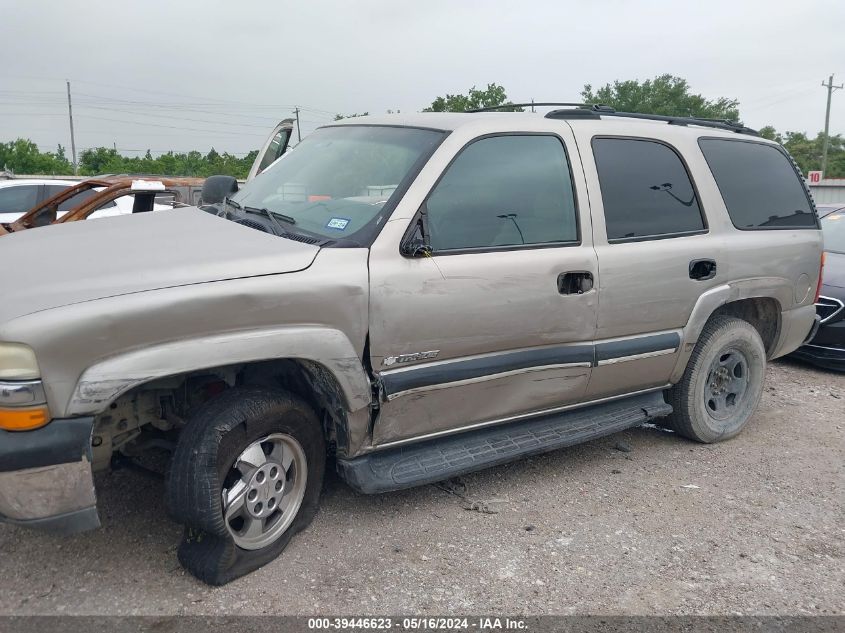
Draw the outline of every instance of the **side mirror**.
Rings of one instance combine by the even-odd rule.
[[[215,204],[222,203],[225,197],[229,197],[238,191],[238,182],[234,177],[223,175],[215,175],[209,177],[204,181],[201,194],[201,200],[202,204]]]
[[[422,227],[422,222],[418,222],[413,232],[400,244],[400,252],[403,256],[412,257],[429,256],[432,251],[431,247],[427,244],[423,236]]]

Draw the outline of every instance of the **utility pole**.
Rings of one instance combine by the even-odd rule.
[[[534,105],[534,99],[532,96],[531,103],[531,112],[533,113],[535,112]]]
[[[843,88],[842,84],[837,86],[833,84],[833,74],[831,74],[827,83],[822,82],[822,86],[827,88],[827,100],[824,131],[822,163],[821,168],[823,179],[825,176],[829,143],[829,125],[831,102],[832,94],[834,90]]]
[[[74,128],[73,123],[71,95],[70,82],[66,81],[67,86],[68,108],[70,131],[72,155],[72,162],[74,171],[74,175],[78,175],[78,168],[75,144]]]
[[[297,142],[301,141],[300,123],[299,114],[300,111],[297,105],[294,112],[295,112],[297,129],[297,135],[298,139]]]

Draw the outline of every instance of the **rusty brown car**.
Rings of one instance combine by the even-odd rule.
[[[93,214],[111,205],[116,211],[107,215],[118,215],[122,212],[141,213],[176,206],[192,206],[200,204],[203,179],[195,178],[174,178],[127,176],[108,176],[89,179],[67,188],[34,207],[14,222],[0,225],[0,235],[48,225],[87,219]],[[79,198],[80,202],[60,215],[59,209],[75,198]],[[132,199],[131,206],[113,204],[119,199]],[[118,207],[126,207],[125,211]]]

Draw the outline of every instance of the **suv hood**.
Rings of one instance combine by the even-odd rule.
[[[26,230],[0,238],[0,322],[42,310],[102,298],[178,286],[237,278],[299,271],[309,267],[319,251],[318,247],[267,234],[218,217],[194,207],[68,223]]]

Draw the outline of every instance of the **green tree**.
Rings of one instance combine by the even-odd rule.
[[[594,91],[591,84],[586,84],[581,94],[584,103],[608,105],[619,111],[656,114],[670,116],[689,116],[735,120],[739,119],[738,100],[721,97],[712,101],[699,94],[692,94],[688,83],[685,79],[668,74],[664,74],[657,77],[640,82],[636,80],[616,81],[601,87]]]
[[[783,138],[781,134],[772,126],[765,126],[759,129],[759,133],[761,137],[766,139],[775,141],[779,143],[783,143]]]
[[[217,174],[231,175],[237,178],[245,178],[258,154],[258,150],[253,150],[242,158],[228,153],[220,153],[212,147],[205,155],[198,151],[183,153],[168,152],[154,157],[149,149],[143,156],[130,157],[121,155],[113,148],[100,147],[83,150],[79,157],[81,176],[92,176],[106,174],[138,174],[205,177]],[[72,166],[65,156],[65,148],[59,145],[56,153],[40,152],[37,145],[27,139],[19,139],[9,142],[0,142],[0,170],[6,168],[17,174],[46,174],[60,175],[73,173]]]
[[[334,116],[334,121],[338,121],[347,118],[353,118],[357,117],[368,116],[370,112],[364,112],[362,113],[358,113],[348,114],[344,115],[339,113]]]
[[[429,107],[424,109],[425,112],[463,112],[474,109],[508,105],[512,103],[508,99],[504,87],[494,83],[490,83],[485,90],[480,90],[473,86],[466,95],[458,94],[449,94],[436,98]],[[510,111],[522,111],[522,109],[514,107]]]
[[[765,126],[759,130],[761,137],[781,143],[789,152],[795,160],[805,177],[807,172],[821,169],[824,138],[824,134],[820,132],[814,137],[810,137],[804,132],[787,131],[781,135],[773,126]],[[830,136],[827,171],[824,178],[845,178],[845,136],[838,134]]]
[[[0,168],[6,168],[17,174],[51,174],[55,175],[72,173],[72,167],[65,157],[60,153],[40,152],[37,145],[28,139],[19,139],[6,143],[0,143]]]
[[[121,173],[125,171],[124,168],[125,159],[119,155],[115,149],[100,147],[98,148],[90,148],[82,151],[79,156],[79,165],[80,173],[84,175],[94,175],[108,173]]]
[[[824,133],[818,133],[815,138],[809,138],[804,132],[786,132],[783,144],[796,161],[805,175],[808,171],[821,169],[824,138]],[[828,152],[828,164],[825,178],[840,178],[845,177],[845,138],[839,134],[830,136]]]

